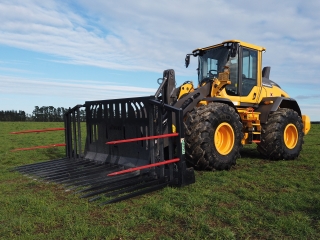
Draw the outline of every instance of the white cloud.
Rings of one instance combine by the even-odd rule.
[[[117,85],[107,82],[103,83],[94,81],[83,81],[79,84],[73,80],[65,80],[50,79],[32,80],[25,78],[20,78],[0,75],[0,84],[3,88],[0,88],[0,93],[5,94],[19,94],[32,96],[39,95],[57,97],[71,97],[83,100],[90,100],[109,99],[130,97],[145,96],[153,95],[156,91],[156,89],[130,86]]]
[[[49,0],[44,2],[36,0],[6,1],[0,4],[1,35],[0,43],[8,45],[47,53],[62,57],[64,62],[102,67],[111,69],[152,71],[161,72],[167,68],[174,68],[180,74],[185,73],[183,66],[183,58],[185,54],[198,47],[214,44],[230,38],[237,38],[268,47],[268,52],[265,56],[267,62],[272,62],[276,69],[286,68],[287,73],[292,65],[305,65],[308,60],[310,68],[320,65],[320,57],[312,53],[320,50],[318,43],[314,40],[320,37],[318,16],[312,13],[315,9],[307,6],[318,5],[316,1],[301,2],[297,0],[280,2],[275,0],[258,2],[254,1],[212,1],[208,0],[190,1],[139,1],[119,0],[116,5],[113,1],[96,0],[92,1],[73,1],[69,4],[62,1]],[[303,68],[298,69],[296,74],[304,75]]]
[[[315,99],[320,98],[320,94],[316,94],[314,95],[299,95],[294,98],[296,99]]]
[[[30,73],[30,71],[22,70],[23,69],[14,68],[0,67],[0,71],[13,72],[26,73]]]

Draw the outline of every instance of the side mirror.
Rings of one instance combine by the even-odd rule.
[[[190,55],[187,54],[185,60],[185,65],[187,69],[190,63]]]

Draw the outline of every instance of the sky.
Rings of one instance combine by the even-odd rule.
[[[197,48],[216,44],[228,39],[237,39],[267,48],[263,56],[263,66],[271,66],[270,78],[277,83],[293,98],[297,100],[303,114],[309,115],[312,121],[320,121],[320,18],[320,1],[280,0],[231,0],[227,1],[217,0],[161,0],[157,1],[137,0],[133,1],[127,0],[108,1],[104,0],[67,0],[0,0],[0,110],[23,110],[31,114],[35,106],[72,107],[86,101],[154,95],[158,87],[157,79],[162,77],[164,69],[175,69],[177,86],[188,80],[197,81],[197,60],[192,58],[189,68],[185,69],[184,60],[186,54]]]

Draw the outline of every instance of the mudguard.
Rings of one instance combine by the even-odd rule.
[[[277,111],[278,108],[287,108],[292,109],[297,112],[299,116],[301,116],[301,112],[300,108],[298,104],[295,100],[291,98],[279,97],[265,97],[267,98],[263,98],[258,107],[258,108],[254,111],[262,113],[260,115],[260,119],[261,123],[266,123],[268,119],[269,113]]]

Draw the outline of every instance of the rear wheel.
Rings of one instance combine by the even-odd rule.
[[[241,141],[243,133],[242,132],[242,126],[239,116],[234,109],[226,104],[220,103],[211,103],[204,106],[194,108],[191,112],[188,113],[185,122],[186,159],[189,164],[199,170],[225,170],[230,169],[231,166],[236,164],[236,159],[239,155],[239,152],[242,146]]]
[[[293,109],[282,108],[270,114],[267,123],[262,125],[262,130],[261,141],[257,148],[260,153],[265,157],[272,160],[292,160],[298,157],[302,148],[303,140],[303,127],[301,117]]]

